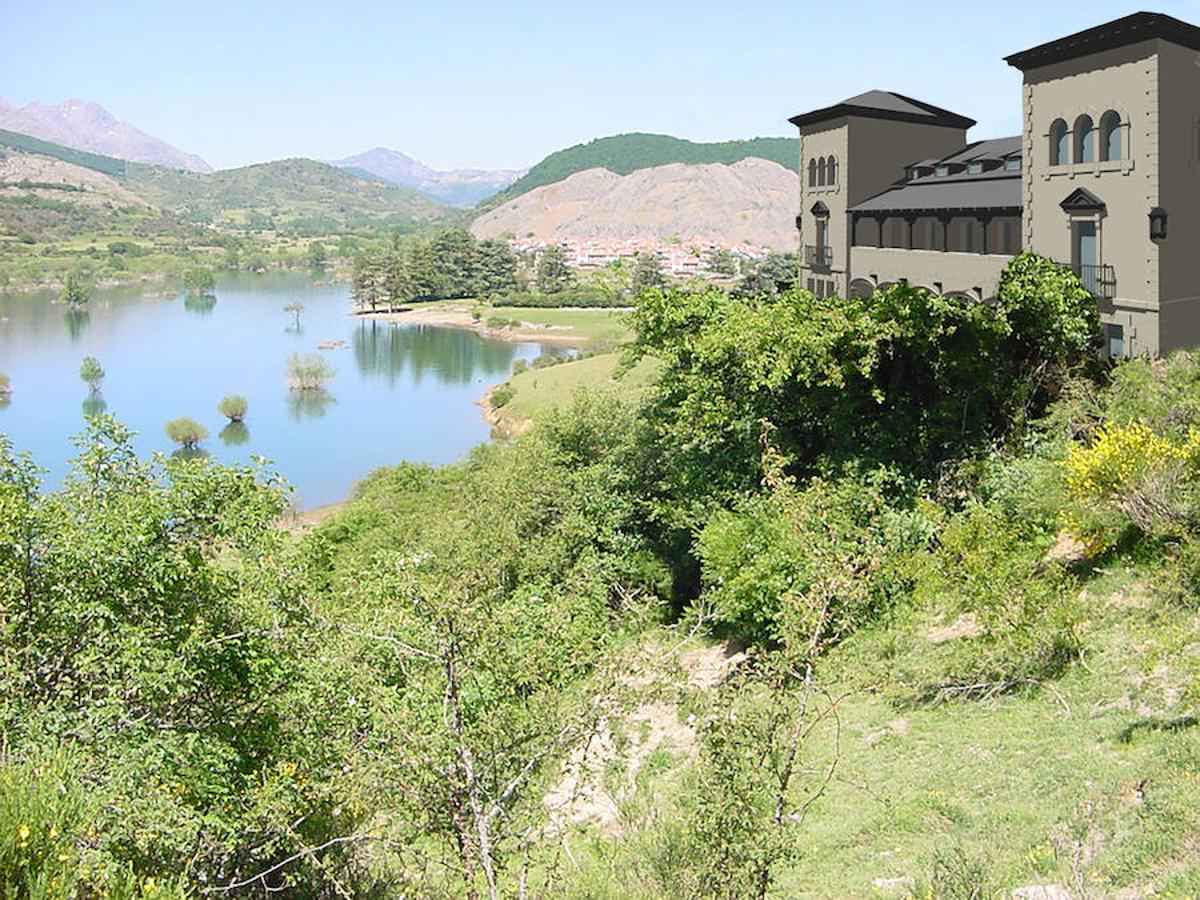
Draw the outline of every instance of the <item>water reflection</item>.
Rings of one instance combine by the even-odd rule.
[[[186,310],[197,315],[206,316],[211,314],[217,302],[216,296],[212,294],[200,294],[188,293],[184,299],[184,306]]]
[[[87,310],[76,307],[71,307],[63,315],[63,320],[68,334],[72,341],[77,341],[90,321],[90,315]]]
[[[290,391],[288,409],[291,419],[298,422],[308,419],[318,419],[324,416],[329,405],[337,401],[328,391],[322,389],[307,389]]]
[[[11,402],[11,393],[7,392],[3,393],[0,393],[0,410],[7,408]]]
[[[191,447],[189,448],[180,448],[176,450],[171,454],[171,458],[186,461],[206,460],[209,456],[208,452],[201,448],[197,447]]]
[[[219,433],[219,437],[225,446],[240,446],[249,442],[250,438],[250,433],[248,428],[243,422],[237,421],[230,421]]]
[[[104,414],[107,410],[107,404],[101,392],[97,390],[92,390],[84,400],[81,405],[82,413],[86,417],[98,416]]]
[[[517,350],[513,345],[482,340],[472,332],[456,329],[432,328],[421,326],[398,326],[382,320],[361,320],[353,333],[353,353],[360,374],[383,377],[391,385],[409,376],[419,384],[427,374],[432,374],[440,384],[468,384],[480,375],[495,376],[508,374]]]

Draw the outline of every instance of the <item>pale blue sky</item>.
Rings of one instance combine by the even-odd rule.
[[[965,3],[802,0],[545,2],[253,2],[0,0],[0,95],[17,104],[77,98],[98,101],[119,117],[221,167],[290,156],[337,158],[383,144],[437,167],[521,167],[570,144],[621,131],[654,131],[702,141],[794,133],[786,117],[873,88],[896,90],[978,119],[973,139],[1019,132],[1019,74],[1002,63],[1002,56],[1146,7],[1200,24],[1200,0],[1049,2],[1042,0],[989,0]]]

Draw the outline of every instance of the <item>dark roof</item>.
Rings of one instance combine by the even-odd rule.
[[[1023,71],[1153,39],[1161,39],[1195,50],[1200,50],[1200,28],[1162,13],[1140,12],[1005,57],[1006,63]]]
[[[797,115],[788,120],[798,127],[848,116],[856,116],[907,122],[915,122],[946,127],[969,128],[976,124],[974,120],[926,103],[888,91],[873,90],[848,99],[829,107]]]
[[[979,141],[969,145],[960,151],[934,163],[965,163],[978,160],[1001,160],[1021,153],[1022,145],[1022,136],[1017,136]]]
[[[1022,206],[1022,188],[1020,175],[1002,176],[955,176],[923,178],[888,190],[850,208],[851,213],[926,213],[982,211],[1018,213]]]

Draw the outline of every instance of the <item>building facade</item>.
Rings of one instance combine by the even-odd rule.
[[[975,121],[899,94],[876,90],[790,119],[800,130],[801,202],[799,217],[801,284],[819,294],[858,296],[900,280],[942,294],[991,300],[1008,260],[1026,248],[1072,267],[1096,298],[1112,356],[1157,355],[1179,347],[1200,345],[1200,28],[1160,14],[1139,13],[1009,56],[1006,61],[1023,72],[1023,135],[968,143],[965,134]]]

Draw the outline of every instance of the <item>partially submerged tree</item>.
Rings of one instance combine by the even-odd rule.
[[[297,299],[288,303],[283,306],[283,311],[292,315],[294,320],[294,327],[299,330],[301,322],[301,316],[305,309],[305,305]]]
[[[292,354],[288,360],[288,370],[291,389],[297,391],[319,391],[324,389],[327,384],[336,374],[336,370],[326,362],[324,358],[318,354]]]
[[[201,424],[189,417],[181,417],[168,422],[165,427],[165,431],[170,440],[178,444],[185,450],[195,449],[199,443],[208,437],[207,429]]]
[[[186,271],[184,275],[184,284],[189,294],[200,296],[211,295],[215,288],[215,278],[211,270],[203,267],[195,267]]]
[[[59,298],[73,307],[79,308],[86,305],[90,299],[91,291],[83,274],[77,270],[69,273]]]
[[[218,411],[232,423],[242,422],[248,409],[248,401],[243,396],[235,394],[225,395],[218,405]]]
[[[97,359],[92,356],[88,356],[83,359],[80,367],[79,374],[82,380],[88,384],[92,391],[99,391],[105,376],[105,371]]]
[[[8,375],[0,372],[0,398],[5,398],[11,395],[12,391],[11,381]]]

